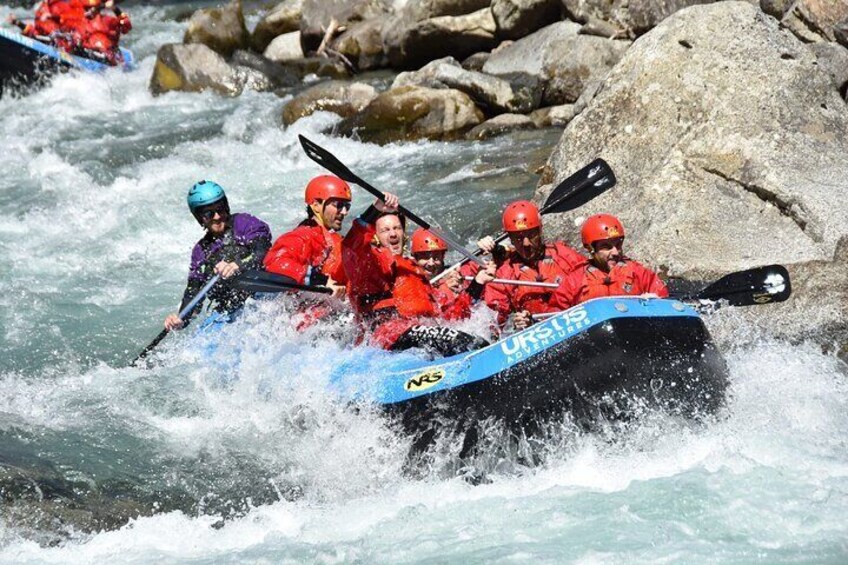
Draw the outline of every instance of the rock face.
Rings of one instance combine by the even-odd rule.
[[[608,21],[628,31],[632,34],[639,35],[644,33],[672,14],[684,8],[695,5],[712,3],[717,0],[562,0],[567,12],[578,21],[584,22],[593,19]]]
[[[229,57],[237,49],[246,49],[249,42],[249,36],[246,28],[240,0],[234,0],[222,8],[202,9],[195,12],[190,19],[183,41],[188,44],[195,43],[203,44],[225,57]]]
[[[289,67],[276,63],[259,54],[248,51],[239,50],[234,53],[230,60],[230,64],[235,66],[251,68],[267,77],[268,81],[276,88],[286,88],[293,87],[300,84],[301,76]]]
[[[154,96],[173,90],[195,92],[210,89],[226,95],[234,96],[240,94],[242,89],[242,77],[218,54],[203,44],[167,44],[160,47],[149,87]]]
[[[846,333],[845,313],[848,309],[848,197],[848,112],[828,74],[817,67],[813,52],[750,3],[729,1],[682,10],[636,41],[611,73],[592,104],[569,124],[548,163],[544,182],[556,182],[600,155],[616,170],[619,186],[574,212],[550,220],[554,232],[574,240],[578,222],[589,214],[606,211],[620,216],[629,232],[628,249],[633,256],[674,276],[707,280],[729,271],[773,263],[787,264],[794,279],[794,298],[784,305],[751,309],[757,319],[775,318],[770,325],[786,336],[798,337],[814,323]],[[536,196],[542,201],[550,186],[542,184]]]
[[[343,117],[349,117],[364,109],[378,94],[373,86],[362,83],[351,83],[343,81],[327,81],[311,87],[298,95],[285,105],[282,115],[283,123],[287,126],[292,124],[299,119],[318,111],[327,111],[335,113]]]
[[[303,0],[286,0],[276,6],[262,18],[255,28],[251,36],[251,47],[258,52],[264,52],[273,39],[282,34],[299,31]]]
[[[527,88],[514,91],[509,81],[478,72],[466,70],[451,56],[429,63],[417,71],[401,73],[396,78],[392,86],[394,88],[413,85],[434,88],[452,88],[468,94],[477,105],[486,110],[491,115],[507,112],[527,113],[536,107],[538,101]]]
[[[497,25],[498,37],[508,39],[518,39],[561,19],[562,4],[560,0],[492,0],[491,9]]]
[[[450,89],[434,89],[412,86],[406,86],[381,93],[360,113],[341,122],[338,127],[338,132],[346,136],[358,135],[362,140],[384,144],[397,141],[420,139],[451,139],[458,138],[468,130],[483,121],[483,114],[465,93]]]

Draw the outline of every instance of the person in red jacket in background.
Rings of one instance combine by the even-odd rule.
[[[565,309],[594,298],[611,296],[652,294],[666,298],[669,294],[665,284],[656,274],[639,263],[628,258],[623,251],[625,231],[620,219],[608,214],[599,214],[590,217],[585,221],[581,229],[581,238],[584,246],[591,255],[591,260],[586,265],[570,274],[556,292],[554,298],[558,308]]]
[[[330,175],[322,175],[314,178],[307,184],[304,197],[307,208],[307,217],[295,229],[280,236],[265,257],[264,266],[267,271],[290,277],[294,283],[327,286],[333,289],[335,298],[344,298],[347,278],[342,261],[342,238],[339,232],[351,205],[351,188],[343,179]]]
[[[24,35],[42,41],[48,42],[65,51],[71,53],[81,44],[83,23],[85,18],[85,8],[81,0],[45,0],[36,9],[34,21],[29,25],[10,15],[7,21],[21,28]]]
[[[504,211],[502,221],[514,249],[507,257],[496,272],[496,278],[536,282],[561,283],[569,273],[585,264],[586,258],[562,242],[557,241],[544,243],[541,216],[536,206],[530,201],[523,200],[510,203]],[[515,329],[521,330],[532,324],[532,315],[560,310],[553,302],[553,289],[529,286],[506,285],[492,282],[486,287],[484,298],[489,307],[497,311],[499,324],[504,325],[511,314]]]
[[[378,200],[355,221],[342,243],[342,257],[349,280],[349,297],[363,330],[370,333],[369,343],[390,350],[399,350],[418,347],[446,356],[478,348],[487,344],[485,340],[457,330],[437,326],[439,320],[455,320],[470,315],[471,298],[482,295],[482,286],[494,277],[494,263],[477,273],[477,278],[467,290],[468,299],[457,299],[443,306],[436,291],[430,284],[428,275],[413,259],[403,256],[405,220],[397,211],[399,201],[395,195],[386,193],[385,202]]]
[[[99,0],[83,0],[85,7],[85,17],[81,25],[81,45],[83,49],[88,51],[113,66],[122,63],[123,57],[119,48],[120,36],[126,34],[133,28],[128,15],[122,11],[114,4],[114,0],[107,0],[104,4]],[[104,14],[103,8],[111,9],[115,15]]]

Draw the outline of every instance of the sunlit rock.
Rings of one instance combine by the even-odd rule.
[[[206,45],[219,54],[228,57],[237,49],[246,49],[249,42],[249,35],[246,28],[240,0],[234,0],[220,8],[199,9],[193,14],[188,24],[188,28],[184,36],[183,42],[187,44],[197,43]]]
[[[377,93],[373,86],[362,83],[352,83],[341,81],[327,81],[309,88],[296,96],[283,107],[282,120],[287,127],[299,119],[318,111],[327,111],[335,113],[343,117],[349,117],[362,110],[376,97]]]

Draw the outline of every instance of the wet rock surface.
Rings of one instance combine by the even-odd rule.
[[[240,0],[235,0],[220,8],[201,9],[194,13],[189,21],[183,42],[189,44],[198,43],[203,44],[225,57],[229,57],[236,49],[246,49],[249,44],[249,35],[246,28]]]
[[[285,125],[290,125],[299,119],[318,111],[327,111],[335,113],[343,117],[350,117],[365,108],[377,95],[376,89],[371,85],[360,83],[354,83],[332,80],[311,87],[296,96],[283,107],[282,120]]]

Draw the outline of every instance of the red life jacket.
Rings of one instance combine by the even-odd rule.
[[[561,283],[570,272],[586,263],[586,258],[560,241],[546,244],[543,257],[533,266],[526,264],[514,253],[499,267],[496,274],[498,278],[539,282]],[[502,324],[510,313],[525,310],[534,313],[542,313],[555,310],[552,301],[554,289],[526,286],[518,286],[490,283],[486,285],[485,298],[488,305],[499,312],[499,320]]]
[[[328,230],[312,219],[307,219],[293,230],[278,237],[264,259],[265,270],[288,276],[302,284],[310,268],[324,274],[340,284],[347,284],[347,278],[342,261],[342,238],[338,233]]]
[[[655,294],[660,297],[668,297],[668,291],[661,279],[652,271],[635,261],[627,260],[617,263],[609,273],[605,272],[590,264],[572,273],[557,290],[555,301],[559,308],[568,308],[577,304],[594,298],[614,296],[636,296],[648,293]]]

